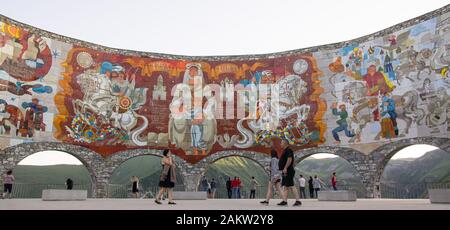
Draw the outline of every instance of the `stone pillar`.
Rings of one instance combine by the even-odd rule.
[[[181,174],[182,174],[184,178],[185,190],[188,191],[197,191],[198,189],[198,185],[201,178],[204,174],[206,170],[206,169],[202,164],[196,165],[192,165],[188,164],[183,167],[181,167]]]

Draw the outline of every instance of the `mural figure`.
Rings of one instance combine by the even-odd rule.
[[[349,129],[347,120],[348,118],[348,114],[346,109],[345,104],[343,104],[339,105],[339,107],[340,111],[338,111],[336,102],[334,102],[331,106],[332,110],[332,114],[336,116],[339,116],[339,118],[336,122],[339,126],[332,130],[332,134],[336,144],[340,144],[340,139],[338,133],[344,131],[344,134],[348,137],[353,137],[356,135],[351,131]]]
[[[175,117],[172,113],[169,122],[169,141],[177,147],[182,149],[189,154],[197,155],[201,154],[206,155],[216,140],[217,124],[210,107],[203,108],[204,97],[207,97],[207,101],[212,106],[215,102],[215,98],[211,95],[209,87],[206,87],[204,83],[203,74],[200,63],[187,64],[183,79],[183,84],[178,86],[189,91],[189,105],[185,104],[182,91],[179,95],[174,95],[170,108],[180,108],[181,114],[183,115]]]
[[[26,103],[25,101],[22,105],[22,106],[25,110],[25,115],[24,119],[20,122],[20,127],[19,132],[22,137],[33,137],[35,131],[45,131],[46,126],[44,122],[43,114],[48,111],[47,107],[42,105],[39,103],[39,99],[35,98],[33,98],[31,103]]]

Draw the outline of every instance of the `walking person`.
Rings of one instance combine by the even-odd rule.
[[[2,199],[6,198],[7,194],[8,196],[8,198],[11,199],[12,197],[12,190],[13,184],[15,180],[15,177],[11,174],[13,173],[12,170],[8,170],[4,176],[3,177],[4,191],[2,195]]]
[[[306,199],[306,195],[305,191],[306,181],[304,177],[302,176],[304,175],[300,175],[299,181],[300,197],[301,198]]]
[[[310,198],[314,198],[314,189],[313,182],[313,178],[311,175],[308,181],[308,185],[309,189]]]
[[[238,199],[238,185],[239,187],[237,177],[233,177],[235,178],[231,181],[232,194],[232,198],[236,199],[237,197]]]
[[[296,200],[293,206],[297,206],[301,205],[301,201],[299,199],[299,195],[295,186],[294,185],[294,178],[295,174],[294,163],[294,154],[292,150],[289,146],[288,140],[284,139],[281,142],[281,146],[283,149],[283,153],[279,161],[279,168],[282,172],[282,179],[281,181],[283,189],[282,196],[284,200],[277,205],[283,206],[287,206],[288,193],[289,191],[293,192]]]
[[[67,191],[68,190],[72,190],[73,189],[73,185],[74,183],[72,179],[70,178],[68,178],[65,183]]]
[[[277,151],[273,149],[271,151],[271,159],[269,171],[270,171],[270,179],[268,183],[266,198],[265,200],[260,202],[262,204],[266,204],[268,205],[271,198],[272,198],[272,193],[273,187],[274,185],[276,189],[280,195],[280,197],[282,193],[281,186],[281,171],[279,170],[278,161],[279,163]]]
[[[161,161],[162,167],[162,172],[160,178],[159,185],[160,189],[156,197],[155,202],[155,203],[160,204],[162,204],[161,199],[161,198],[165,192],[167,192],[169,201],[168,204],[172,205],[176,204],[173,200],[173,189],[175,185],[176,181],[176,172],[175,170],[176,166],[172,158],[168,149],[163,150],[163,157]]]
[[[335,190],[336,192],[337,188],[337,181],[336,172],[333,172],[331,180],[331,183],[334,191]]]
[[[132,176],[131,180],[132,184],[132,193],[134,198],[138,198],[139,196],[139,178],[136,176]]]
[[[239,199],[241,199],[241,192],[242,186],[243,188],[242,181],[240,179],[240,177],[237,177],[237,194]]]
[[[232,182],[230,177],[228,177],[228,180],[226,182],[226,186],[228,198],[231,199],[232,195],[232,185],[231,187]]]
[[[215,195],[217,186],[215,181],[213,177],[210,183],[210,195],[211,197],[209,198],[214,199],[215,197]]]
[[[320,190],[323,184],[324,186],[324,183],[319,179],[317,175],[314,176],[313,185],[316,199],[317,197],[318,199],[318,193]]]
[[[254,176],[252,176],[250,183],[250,197],[248,198],[253,199],[255,199],[256,188],[259,184],[256,180]]]

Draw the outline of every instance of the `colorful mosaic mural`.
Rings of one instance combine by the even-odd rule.
[[[190,162],[196,162],[207,156],[223,150],[249,150],[268,153],[269,147],[286,138],[295,149],[326,145],[352,145],[388,140],[432,135],[448,137],[450,117],[450,80],[449,76],[450,54],[449,12],[415,25],[358,43],[353,41],[344,43],[339,47],[307,51],[289,52],[284,55],[267,55],[193,58],[176,56],[126,52],[111,52],[105,49],[73,44],[68,40],[43,36],[39,30],[27,30],[3,17],[0,26],[0,148],[31,141],[57,141],[85,146],[107,156],[125,149],[141,148],[156,149],[171,148],[174,153]]]

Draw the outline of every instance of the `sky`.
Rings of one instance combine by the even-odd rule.
[[[3,0],[0,9],[1,14],[36,27],[67,36],[111,47],[153,52],[186,55],[220,55],[257,54],[283,51],[349,40],[375,32],[442,7],[450,2],[446,0],[375,0],[225,0],[153,0],[149,1],[129,0],[70,0],[9,1]]]
[[[224,55],[257,54],[283,51],[308,47],[349,40],[375,32],[416,17],[444,6],[450,2],[446,0],[404,0],[400,1],[386,0],[266,0],[155,0],[149,1],[125,0],[57,0],[24,1],[1,1],[0,13],[15,20],[46,30],[63,35],[111,47],[151,52],[198,56],[203,55]],[[26,158],[21,164],[43,165],[48,164],[82,164],[69,154],[59,154],[49,151]],[[427,147],[417,147],[418,149],[406,151],[395,155],[393,158],[418,157],[431,148]],[[315,154],[315,158],[325,158],[331,155]]]

